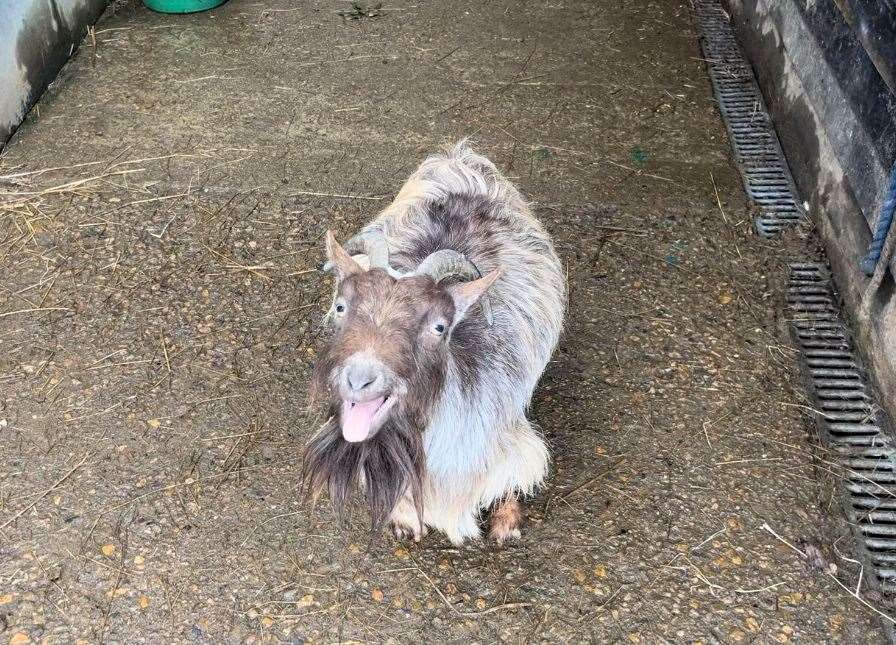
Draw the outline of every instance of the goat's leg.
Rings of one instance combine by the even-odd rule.
[[[504,499],[494,504],[490,519],[490,538],[494,540],[500,545],[508,540],[521,538],[521,529],[524,519],[524,512],[522,504],[514,493],[509,493]]]

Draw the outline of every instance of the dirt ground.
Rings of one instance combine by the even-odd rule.
[[[846,594],[823,569],[808,563],[763,525],[794,545],[820,548],[848,587],[859,578],[830,475],[813,444],[795,355],[782,331],[785,261],[812,248],[804,231],[785,242],[756,239],[721,121],[716,113],[687,3],[632,0],[386,3],[375,16],[340,16],[349,3],[232,0],[216,11],[192,16],[159,16],[128,0],[106,16],[0,157],[0,534],[0,641],[9,642],[537,642],[883,642],[884,634],[871,612]],[[463,136],[470,136],[533,200],[569,270],[570,304],[565,335],[533,404],[532,416],[550,440],[554,461],[548,484],[532,501],[522,541],[503,549],[480,543],[457,549],[435,534],[418,545],[371,538],[362,512],[341,528],[324,507],[309,516],[298,495],[300,452],[319,415],[306,407],[306,392],[329,282],[317,272],[326,227],[349,235],[384,204],[423,156]]]

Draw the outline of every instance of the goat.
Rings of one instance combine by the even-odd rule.
[[[396,537],[420,540],[430,527],[443,531],[454,544],[481,537],[479,521],[482,512],[491,509],[490,536],[499,543],[519,536],[524,514],[519,497],[532,494],[547,474],[549,455],[544,439],[525,417],[533,391],[559,340],[567,292],[561,265],[550,238],[516,188],[486,159],[462,141],[444,154],[428,157],[406,182],[392,203],[343,247],[327,231],[327,266],[336,272],[336,288],[327,319],[333,326],[333,336],[314,364],[311,401],[327,400],[330,418],[307,445],[303,460],[306,495],[314,499],[326,489],[339,516],[356,484],[365,492],[375,530],[389,521]]]

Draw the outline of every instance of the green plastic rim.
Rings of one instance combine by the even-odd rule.
[[[163,13],[190,13],[204,11],[219,6],[227,0],[143,0],[144,4],[151,10]]]

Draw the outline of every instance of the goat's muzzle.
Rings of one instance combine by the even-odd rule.
[[[381,362],[367,352],[363,352],[350,357],[338,371],[338,389],[341,399],[339,410],[339,422],[343,437],[347,441],[355,443],[366,440],[373,436],[387,420],[392,409],[399,399],[394,387],[396,380],[391,371]]]

